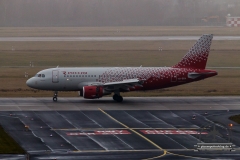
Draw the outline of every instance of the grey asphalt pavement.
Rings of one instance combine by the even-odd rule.
[[[210,158],[230,158],[235,159],[240,156],[239,148],[240,144],[239,131],[240,133],[240,126],[227,118],[232,115],[240,114],[238,107],[240,102],[240,97],[162,97],[126,98],[123,103],[116,103],[109,98],[105,98],[97,100],[86,100],[75,98],[64,98],[60,97],[58,102],[52,102],[50,98],[0,98],[0,124],[28,153],[31,159],[143,159],[152,158],[161,159]],[[214,139],[214,141],[223,143],[230,142],[237,146],[234,152],[194,152],[194,145],[200,142],[208,143],[210,134],[214,129],[220,133]],[[232,128],[228,127],[229,123],[233,124]]]

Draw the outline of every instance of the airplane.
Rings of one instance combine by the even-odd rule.
[[[79,96],[81,96],[87,99],[93,99],[100,98],[103,96],[113,94],[113,99],[117,102],[123,102],[123,97],[119,94],[122,92],[139,91],[159,89],[176,86],[209,78],[218,74],[216,71],[205,69],[213,36],[212,34],[206,34],[201,36],[199,40],[194,44],[180,62],[171,67],[100,67],[59,67],[42,70],[33,77],[27,80],[26,85],[32,88],[42,90],[49,90],[54,91],[53,101],[56,102],[58,95],[58,91],[78,91]]]

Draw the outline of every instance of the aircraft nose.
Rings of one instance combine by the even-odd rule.
[[[26,85],[29,87],[34,88],[34,82],[32,78],[31,78],[26,81]]]

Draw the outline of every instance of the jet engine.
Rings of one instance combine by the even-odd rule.
[[[87,99],[92,99],[99,98],[103,96],[103,87],[99,86],[84,86],[83,89],[83,97]]]

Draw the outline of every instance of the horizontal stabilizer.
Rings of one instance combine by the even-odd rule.
[[[214,74],[216,74],[216,72],[204,72],[200,73],[192,72],[190,73],[188,73],[188,78],[194,79],[198,78],[202,76]]]

